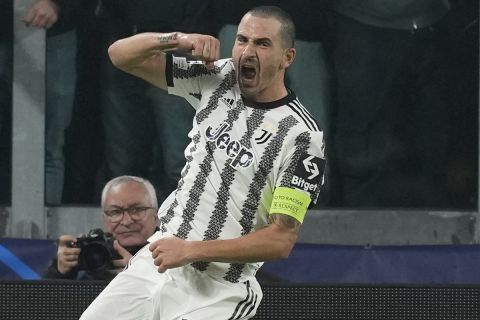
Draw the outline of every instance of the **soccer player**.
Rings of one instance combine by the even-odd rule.
[[[295,243],[298,231],[310,204],[316,201],[323,181],[324,158],[322,132],[296,96],[284,83],[285,70],[293,63],[295,56],[294,42],[295,28],[291,18],[276,6],[263,6],[252,9],[244,15],[239,25],[231,59],[219,60],[219,41],[211,36],[175,32],[166,34],[144,33],[120,40],[111,45],[108,52],[114,65],[190,102],[196,112],[191,133],[191,142],[186,151],[186,164],[177,188],[159,208],[160,230],[149,239],[150,244],[142,249],[131,259],[127,268],[112,281],[83,314],[81,319],[191,319],[248,319],[254,316],[263,295],[255,276],[263,261],[287,258]]]

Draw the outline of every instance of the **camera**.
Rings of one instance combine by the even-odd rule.
[[[79,256],[78,264],[77,268],[80,270],[84,270],[92,272],[101,272],[112,269],[114,268],[112,260],[123,258],[116,252],[113,246],[114,238],[112,234],[105,232],[101,229],[91,229],[86,236],[77,238],[75,245],[76,247],[81,249]]]

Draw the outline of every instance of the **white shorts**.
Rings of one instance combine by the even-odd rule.
[[[204,272],[200,272],[189,265],[168,270],[164,273],[159,273],[147,245],[138,252],[132,259],[128,268],[117,275],[90,305],[80,318],[82,320],[154,320],[207,320],[248,319],[254,316],[263,296],[260,286],[255,279],[246,282],[232,283],[212,277]]]

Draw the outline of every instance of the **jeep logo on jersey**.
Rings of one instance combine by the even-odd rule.
[[[206,129],[205,134],[208,140],[214,141],[218,149],[222,150],[226,153],[228,157],[232,159],[229,163],[234,168],[238,166],[245,168],[249,166],[253,161],[253,153],[243,146],[241,144],[239,141],[231,139],[230,134],[225,131],[231,126],[225,122],[218,128],[214,129],[210,126]]]
[[[323,159],[307,154],[303,154],[299,160],[291,181],[292,185],[297,187],[306,191],[313,192],[317,190],[322,179],[325,163]]]

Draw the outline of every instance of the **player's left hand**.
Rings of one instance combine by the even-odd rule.
[[[158,240],[150,244],[149,249],[152,253],[152,256],[154,260],[154,264],[158,267],[158,272],[162,273],[169,269],[179,267],[187,264],[191,262],[188,258],[188,252],[189,242],[181,239],[177,237],[166,237]]]

